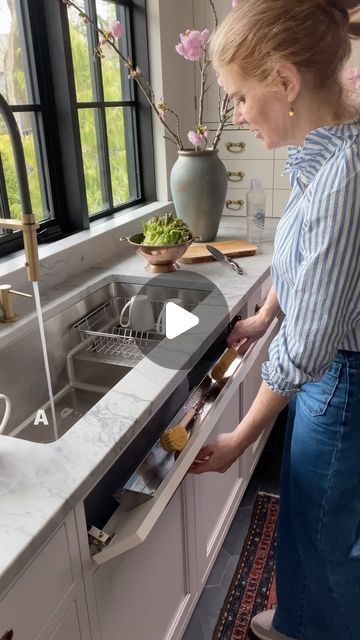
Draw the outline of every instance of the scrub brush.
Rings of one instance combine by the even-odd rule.
[[[211,372],[211,376],[214,380],[218,381],[222,379],[227,370],[238,355],[237,349],[234,347],[231,348],[226,350],[226,351],[213,368]]]
[[[247,338],[244,338],[240,341],[235,343],[231,348],[227,349],[213,368],[211,372],[211,377],[216,381],[220,381],[232,363],[238,355],[238,349],[245,341],[246,343]]]
[[[183,417],[179,423],[163,432],[160,438],[160,442],[164,450],[169,453],[183,450],[188,441],[189,437],[188,426],[198,410],[198,407],[192,407]]]

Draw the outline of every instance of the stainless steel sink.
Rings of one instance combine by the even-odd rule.
[[[166,299],[180,297],[186,309],[194,309],[210,292],[190,286],[176,287],[170,282],[158,286],[150,285],[146,288],[141,284],[116,280],[99,288],[74,304],[69,296],[69,307],[45,321],[45,331],[55,405],[58,434],[60,438],[66,432],[145,356],[147,349],[137,349],[136,357],[125,359],[120,354],[105,353],[98,348],[103,334],[110,335],[110,341],[121,344],[121,338],[129,338],[128,334],[124,336],[116,323],[121,306],[141,289],[142,293],[146,292],[153,302],[156,315]],[[10,398],[12,405],[12,412],[4,434],[36,442],[50,442],[55,440],[38,331],[37,327],[0,351],[0,391]],[[148,334],[149,349],[156,345],[162,337]],[[105,308],[108,315],[102,316]]]

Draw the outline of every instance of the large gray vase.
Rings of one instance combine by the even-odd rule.
[[[199,236],[199,241],[205,242],[214,240],[218,230],[226,196],[227,184],[227,173],[224,165],[218,157],[218,150],[197,151],[193,150],[178,151],[178,158],[171,171],[170,180],[171,191],[177,216],[185,221],[192,231],[194,236]]]

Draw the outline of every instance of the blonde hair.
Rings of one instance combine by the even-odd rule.
[[[214,34],[211,45],[211,55],[214,66],[217,70],[226,64],[235,63],[243,75],[263,82],[272,81],[274,69],[277,62],[282,61],[293,64],[300,73],[308,73],[315,86],[320,88],[330,86],[341,93],[341,72],[346,61],[351,55],[351,38],[360,37],[360,23],[353,20],[359,15],[357,10],[360,5],[360,1],[345,0],[240,0],[240,2],[227,16]]]

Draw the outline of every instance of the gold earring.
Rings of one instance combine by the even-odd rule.
[[[293,117],[294,115],[294,109],[292,105],[290,103],[289,111],[288,113],[290,117]]]

